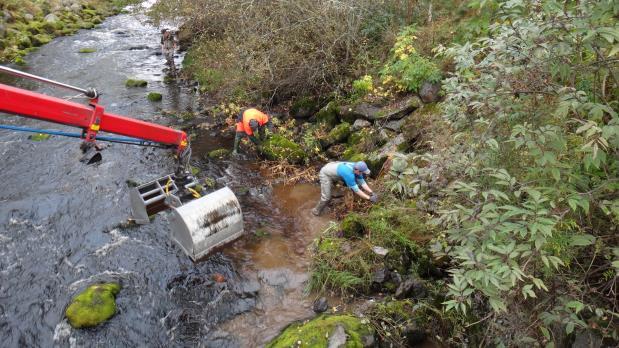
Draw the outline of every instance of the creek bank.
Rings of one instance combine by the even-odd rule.
[[[25,55],[48,43],[55,37],[72,35],[81,29],[91,29],[102,22],[107,17],[120,13],[123,6],[132,1],[78,0],[53,0],[49,1],[33,0],[25,0],[20,2],[0,3],[0,62],[11,62],[18,65],[26,65]]]

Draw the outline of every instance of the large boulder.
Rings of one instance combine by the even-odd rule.
[[[299,164],[303,162],[307,156],[307,155],[300,145],[278,134],[273,135],[263,143],[260,149],[262,153],[267,159],[277,161],[282,160],[286,160],[291,163],[295,164]]]
[[[416,96],[410,96],[386,106],[378,106],[363,102],[355,105],[340,107],[339,111],[341,115],[342,119],[351,122],[359,118],[371,121],[382,120],[391,120],[400,119],[422,106],[422,101]]]
[[[75,328],[93,327],[111,318],[116,312],[115,296],[119,293],[121,286],[116,283],[108,283],[104,284],[96,284],[91,286],[74,298],[72,302],[67,308],[65,313],[71,326]]]
[[[339,347],[344,344],[347,347],[366,347],[366,342],[374,342],[367,337],[373,336],[372,329],[358,318],[351,315],[339,315],[333,316],[321,315],[306,323],[299,322],[290,325],[277,337],[266,346],[267,348],[300,347]],[[334,335],[337,339],[331,339]]]

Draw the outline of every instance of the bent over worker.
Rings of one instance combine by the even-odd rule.
[[[324,208],[330,200],[333,183],[338,180],[342,180],[345,184],[348,187],[359,196],[372,202],[376,202],[378,198],[373,192],[367,184],[365,180],[365,176],[370,174],[367,164],[362,161],[357,162],[331,162],[325,165],[320,171],[319,175],[321,187],[321,196],[320,200],[316,206],[312,211],[314,215],[319,216]]]
[[[236,131],[233,154],[238,154],[239,143],[246,135],[257,147],[265,138],[265,127],[272,131],[272,123],[268,115],[254,108],[250,108],[240,112],[237,118]],[[256,133],[258,133],[259,138],[256,137]]]

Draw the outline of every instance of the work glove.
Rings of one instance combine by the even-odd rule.
[[[372,203],[376,203],[378,200],[378,195],[377,195],[374,193],[373,192],[369,199]]]

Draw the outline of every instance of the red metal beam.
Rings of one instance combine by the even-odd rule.
[[[90,105],[85,105],[2,84],[0,84],[0,111],[8,113],[80,128],[86,131],[102,131],[151,141],[163,144],[175,145],[180,152],[187,146],[187,137],[185,132],[159,125],[115,114],[104,112],[102,107],[96,104],[96,100],[92,100]],[[96,108],[100,111],[95,113]]]

